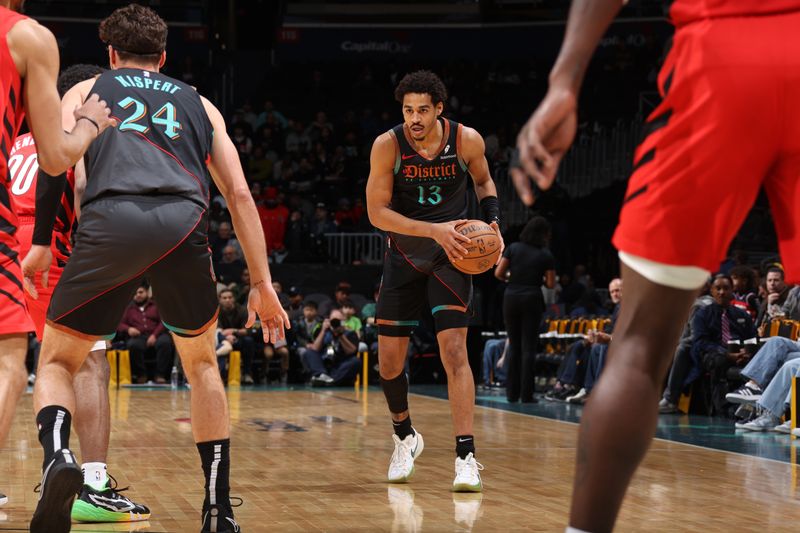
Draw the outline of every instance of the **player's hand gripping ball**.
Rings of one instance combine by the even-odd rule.
[[[471,240],[469,244],[461,243],[468,252],[464,258],[452,263],[459,271],[469,274],[480,274],[492,268],[496,263],[502,250],[501,241],[493,227],[487,223],[479,220],[469,220],[454,229]]]

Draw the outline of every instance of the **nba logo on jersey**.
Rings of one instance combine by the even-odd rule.
[[[143,71],[143,76],[149,78],[150,76],[150,72],[148,71]]]
[[[444,154],[447,154],[450,148],[450,144],[447,144],[444,150]]]

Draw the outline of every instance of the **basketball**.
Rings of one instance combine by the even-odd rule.
[[[478,220],[470,220],[456,227],[456,231],[471,239],[470,244],[460,243],[467,249],[468,253],[463,259],[452,264],[459,270],[468,274],[480,274],[492,268],[496,263],[501,250],[500,241],[495,231],[488,223]]]

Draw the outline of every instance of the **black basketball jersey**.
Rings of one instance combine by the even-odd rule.
[[[199,95],[191,86],[159,73],[140,69],[125,68],[107,71],[98,78],[91,91],[107,102],[113,116],[119,123],[117,128],[109,128],[91,144],[85,156],[88,184],[81,204],[87,204],[100,196],[119,195],[172,195],[184,197],[204,206],[208,205],[210,175],[206,165],[211,149],[213,129]]]
[[[399,147],[393,173],[394,178],[391,205],[392,210],[413,219],[429,222],[444,222],[466,218],[468,206],[467,192],[469,175],[466,163],[462,159],[459,152],[461,129],[461,124],[445,118],[440,118],[443,130],[442,142],[436,156],[430,159],[419,154],[412,146],[403,123],[391,129]],[[398,234],[391,232],[391,242],[407,255],[415,260],[429,259],[441,255],[441,248],[431,239]]]
[[[465,217],[467,212],[467,195],[468,169],[459,152],[461,125],[448,119],[440,118],[443,130],[442,142],[436,156],[430,159],[419,154],[412,146],[403,123],[392,129],[399,148],[394,169],[394,178],[391,207],[395,211],[407,217],[428,222],[442,222],[456,220]]]

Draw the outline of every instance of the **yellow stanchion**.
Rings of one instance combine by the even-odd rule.
[[[228,386],[239,386],[241,382],[241,351],[231,351],[228,357]]]
[[[363,388],[366,390],[368,386],[368,379],[369,365],[368,361],[369,359],[368,352],[364,351],[362,354],[362,372],[363,376],[362,383]]]
[[[118,355],[117,362],[119,369],[119,385],[132,384],[131,374],[130,353],[128,350],[117,350]]]
[[[107,350],[106,355],[109,365],[110,371],[109,388],[118,388],[119,386],[117,381],[118,371],[118,355],[117,350]]]

